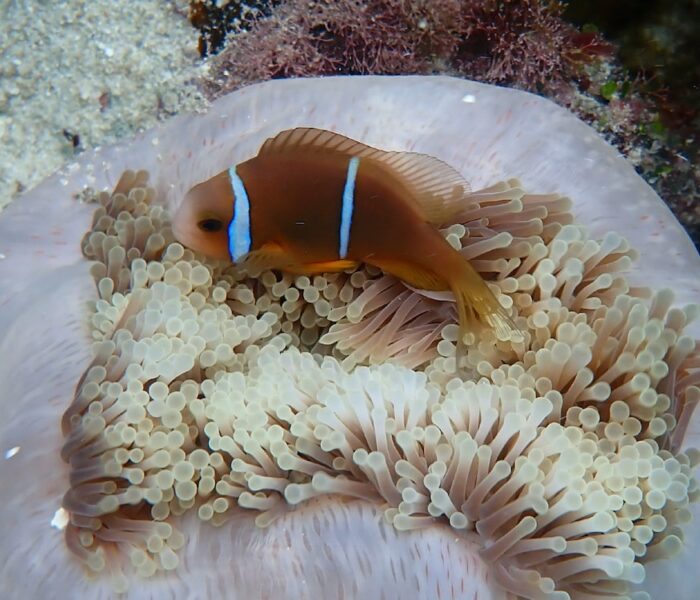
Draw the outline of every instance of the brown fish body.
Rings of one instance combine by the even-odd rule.
[[[447,243],[435,225],[449,222],[449,216],[457,211],[469,187],[455,170],[432,157],[407,153],[391,153],[377,150],[330,132],[308,129],[286,131],[267,141],[256,156],[192,188],[174,220],[175,235],[182,243],[211,256],[243,262],[256,270],[277,269],[306,274],[343,270],[363,262],[376,266],[419,289],[450,290],[455,294],[462,333],[480,324],[494,328],[503,339],[511,331],[510,320],[479,274],[460,253]]]
[[[313,157],[300,155],[259,156],[240,164],[237,171],[246,186],[251,202],[250,215],[252,247],[259,248],[265,245],[275,244],[284,249],[297,266],[309,263],[331,262],[339,259],[338,253],[342,198],[347,169],[347,161],[337,156],[325,156]],[[255,198],[265,199],[256,203]]]
[[[322,157],[296,155],[280,157],[257,157],[239,165],[237,172],[246,185],[250,198],[265,198],[264,203],[251,200],[251,238],[254,249],[274,243],[282,247],[294,262],[290,267],[339,261],[342,198],[348,170],[348,159],[334,155]],[[368,161],[360,163],[355,181],[354,206],[346,260],[376,264],[400,259],[437,272],[452,262],[447,255],[456,253],[433,226],[427,222],[406,200],[410,191],[387,179],[385,174],[377,165]],[[442,289],[450,289],[446,281]]]

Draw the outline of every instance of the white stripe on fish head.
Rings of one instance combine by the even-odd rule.
[[[241,257],[250,251],[251,243],[250,218],[250,205],[245,186],[241,178],[237,175],[235,165],[228,170],[234,197],[234,206],[233,215],[228,227],[228,239],[229,253],[233,262],[237,262]]]

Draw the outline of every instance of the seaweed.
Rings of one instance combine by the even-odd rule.
[[[250,26],[231,35],[227,44],[210,62],[211,73],[204,86],[209,96],[213,98],[246,84],[273,78],[338,74],[412,74],[445,73],[492,83],[497,83],[557,96],[564,105],[570,100],[572,85],[585,84],[585,66],[613,52],[598,34],[582,32],[561,18],[562,4],[556,1],[512,0],[501,2],[490,0],[335,0],[286,0],[273,7],[268,14],[257,14]]]

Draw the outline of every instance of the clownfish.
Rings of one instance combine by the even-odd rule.
[[[445,224],[465,208],[464,199],[470,187],[456,170],[434,157],[415,153],[382,151],[327,130],[299,128],[283,131],[265,142],[255,157],[234,166],[191,188],[173,217],[173,234],[182,245],[213,258],[229,260],[255,271],[274,269],[303,275],[343,271],[365,262],[395,276],[414,288],[435,291],[450,291],[455,295],[461,336],[481,325],[492,328],[500,339],[507,339],[514,327],[503,307],[471,264],[443,238],[436,226]]]

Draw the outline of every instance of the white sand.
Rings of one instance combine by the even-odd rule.
[[[74,159],[76,151],[62,131],[79,135],[81,149],[106,144],[131,135],[177,112],[193,110],[205,104],[194,84],[200,64],[197,48],[197,32],[187,21],[186,2],[182,0],[21,0],[0,0],[0,209],[22,191],[31,188],[62,165]]]

